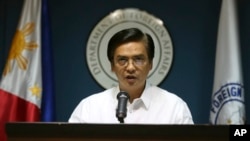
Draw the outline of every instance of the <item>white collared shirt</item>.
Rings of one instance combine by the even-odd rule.
[[[160,88],[155,86],[151,86],[147,85],[141,97],[136,99],[134,99],[132,103],[128,102],[127,105],[127,115],[124,120],[124,123],[133,124],[193,124],[193,121],[191,113],[186,103],[178,96]],[[74,110],[70,118],[69,117],[69,122],[76,123],[120,123],[116,117],[116,110],[118,102],[117,97],[118,92],[119,94],[119,87],[114,87],[99,93],[90,96],[82,100],[77,106]]]

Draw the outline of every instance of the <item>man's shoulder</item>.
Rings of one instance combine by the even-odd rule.
[[[92,94],[85,98],[85,100],[99,99],[103,99],[104,100],[106,98],[111,98],[112,97],[114,92],[115,92],[115,87],[111,88],[104,90],[103,91]]]
[[[156,86],[151,86],[149,87],[149,91],[151,91],[151,92],[156,94],[160,96],[162,98],[172,99],[181,100],[182,102],[182,100],[178,95],[163,88]]]
[[[155,93],[166,94],[170,94],[170,95],[174,94],[174,95],[176,94],[172,93],[165,89],[158,86],[157,86],[151,85],[153,86],[150,86],[147,88],[149,92],[150,91]]]

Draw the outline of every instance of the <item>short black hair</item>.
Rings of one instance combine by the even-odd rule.
[[[107,55],[110,62],[113,63],[114,55],[114,53],[117,47],[125,43],[129,42],[133,42],[133,41],[137,42],[141,41],[145,43],[148,57],[150,61],[152,61],[154,57],[154,43],[152,37],[148,34],[144,33],[140,30],[137,28],[127,28],[129,29],[125,29],[118,32],[112,36],[108,44]]]

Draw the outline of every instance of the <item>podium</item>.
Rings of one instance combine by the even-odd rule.
[[[229,141],[229,126],[219,125],[214,126],[212,125],[161,125],[121,124],[81,124],[77,123],[55,122],[48,122],[50,123],[42,122],[12,122],[6,124],[6,130],[8,141],[84,141],[147,141]]]

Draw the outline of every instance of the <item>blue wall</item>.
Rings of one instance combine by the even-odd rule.
[[[56,102],[56,111],[57,121],[67,121],[71,113],[80,100],[93,93],[96,93],[104,90],[94,79],[91,75],[88,69],[86,59],[86,46],[89,34],[97,23],[115,9],[134,7],[148,12],[163,20],[164,23],[172,38],[174,50],[174,58],[171,70],[163,82],[159,86],[171,92],[175,93],[187,102],[192,112],[195,123],[202,124],[208,123],[209,117],[210,103],[212,91],[215,56],[217,29],[221,1],[219,0],[160,0],[139,0],[135,1],[121,0],[108,0],[104,1],[98,0],[85,1],[79,0],[66,1],[56,0],[49,0],[51,16],[52,32],[52,45],[54,53],[54,59]],[[3,68],[10,44],[17,25],[22,4],[21,0],[0,0],[0,19],[0,68]],[[249,40],[250,36],[250,1],[244,0],[239,0],[238,3],[242,54],[246,101],[247,119],[250,120],[250,104],[249,100],[250,82],[250,72],[249,68],[250,64],[250,44]]]

